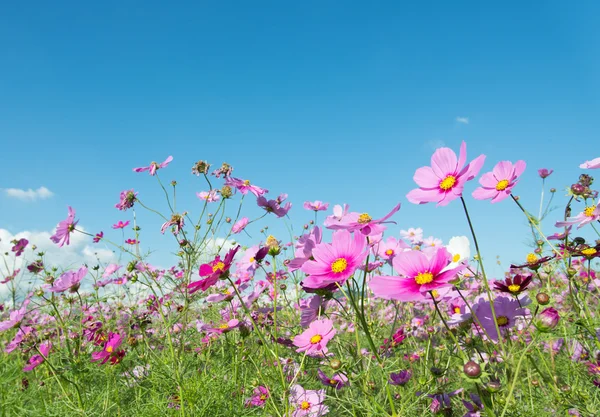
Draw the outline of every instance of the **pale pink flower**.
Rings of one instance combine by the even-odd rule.
[[[133,168],[134,173],[135,172],[141,172],[148,171],[151,176],[155,175],[157,170],[161,168],[165,168],[173,159],[173,157],[169,156],[165,161],[159,164],[160,163],[155,162],[151,162],[149,166],[143,167]]]
[[[483,186],[476,189],[472,194],[474,198],[479,200],[490,199],[493,204],[511,196],[512,188],[518,183],[518,179],[525,169],[527,164],[524,161],[520,160],[513,165],[510,161],[500,161],[493,169],[493,170],[482,175],[478,182]]]

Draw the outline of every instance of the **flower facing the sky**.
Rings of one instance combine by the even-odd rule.
[[[517,274],[514,278],[507,277],[504,282],[498,280],[493,283],[498,291],[508,293],[513,295],[517,295],[526,290],[528,286],[532,281],[532,277],[530,274],[526,275]]]
[[[214,202],[219,201],[220,197],[217,191],[218,190],[212,190],[208,191],[204,191],[197,193],[196,194],[198,198],[207,202]]]
[[[311,288],[322,288],[335,283],[342,285],[355,271],[362,263],[367,256],[365,236],[360,233],[355,233],[353,238],[349,231],[345,230],[341,230],[334,233],[332,237],[332,243],[321,243],[316,245],[312,252],[312,256],[315,260],[309,260],[302,264],[301,270],[308,275],[303,282],[303,286]]]
[[[594,159],[587,161],[586,161],[580,165],[580,168],[585,169],[599,169],[600,167],[600,157]]]
[[[67,218],[59,223],[54,234],[50,238],[53,242],[57,244],[61,247],[66,243],[68,246],[70,243],[70,234],[74,231],[78,221],[75,221],[75,211],[69,205],[68,210],[68,214]]]
[[[377,244],[375,252],[382,259],[391,264],[394,257],[399,253],[411,248],[403,241],[397,239],[393,237],[389,237],[386,241],[381,241]]]
[[[149,166],[133,168],[134,173],[135,172],[143,172],[148,171],[151,176],[155,175],[157,170],[163,168],[164,168],[173,160],[173,156],[169,156],[165,161],[159,164],[160,163],[155,162],[151,162]]]
[[[205,291],[210,287],[217,283],[218,279],[223,279],[227,277],[234,257],[240,247],[240,244],[228,251],[223,260],[217,255],[214,260],[206,264],[202,264],[199,269],[199,275],[206,278],[190,283],[188,286],[190,294],[191,294],[199,290]]]
[[[543,179],[547,178],[549,176],[554,172],[552,171],[554,170],[550,169],[551,170],[544,168],[538,170],[538,175]]]
[[[310,323],[307,329],[302,333],[294,337],[293,344],[299,349],[295,350],[300,353],[304,352],[309,356],[325,356],[328,352],[326,345],[333,338],[336,333],[332,320],[328,319],[324,319],[322,320],[316,320]]]
[[[293,408],[291,416],[294,417],[319,417],[327,414],[329,410],[327,406],[323,404],[325,399],[325,390],[306,390],[297,383],[290,388],[290,403]]]
[[[325,203],[321,201],[317,200],[313,202],[308,201],[304,202],[303,207],[307,210],[316,211],[314,212],[320,211],[324,211],[328,209],[329,205],[329,203]]]
[[[575,216],[567,218],[565,221],[559,221],[555,223],[555,227],[564,227],[577,224],[578,229],[588,224],[600,219],[600,205],[591,205],[586,207],[582,212]]]
[[[268,200],[263,196],[259,196],[257,199],[257,205],[262,208],[266,211],[274,214],[278,217],[284,217],[288,213],[292,206],[292,202],[288,202],[284,205],[281,204],[287,199],[287,194],[281,194],[274,200]]]
[[[466,182],[473,179],[479,172],[485,160],[485,155],[481,155],[476,158],[465,166],[466,160],[466,143],[463,141],[461,145],[458,160],[455,153],[451,149],[443,147],[436,150],[431,158],[431,166],[422,167],[416,170],[413,179],[420,187],[411,191],[407,194],[407,199],[411,202],[417,204],[423,204],[431,202],[437,202],[439,207],[446,205],[451,201],[462,196],[463,190]]]
[[[423,240],[423,232],[422,228],[410,228],[407,230],[401,230],[400,232],[400,236],[404,239],[408,240],[411,244],[418,244],[422,242]]]
[[[449,281],[465,268],[465,266],[458,266],[454,268],[447,268],[452,261],[452,255],[442,246],[441,248],[430,249],[426,252],[414,251],[402,252],[393,259],[392,264],[399,276],[374,276],[369,283],[370,288],[377,297],[394,300],[405,301],[421,301],[429,298],[427,292],[450,286]]]
[[[367,213],[360,213],[356,212],[346,213],[338,220],[330,216],[326,219],[324,224],[328,229],[337,230],[346,230],[351,232],[358,231],[365,235],[375,235],[380,234],[385,230],[385,226],[381,225],[400,209],[401,204],[399,203],[386,215],[379,219],[374,219]]]
[[[0,322],[0,332],[14,327],[18,327],[25,316],[26,315],[27,307],[31,300],[27,299],[23,303],[21,307],[17,310],[12,311],[9,315],[9,319],[5,321]]]
[[[120,221],[115,224],[112,225],[112,228],[115,229],[123,229],[129,225],[130,223],[130,221],[126,221],[124,222],[120,220]]]
[[[63,292],[68,290],[71,292],[76,292],[79,288],[81,280],[84,278],[88,271],[88,270],[84,265],[77,271],[68,271],[62,274],[48,289],[48,291],[53,292]]]
[[[510,161],[501,161],[495,166],[491,172],[484,173],[479,180],[482,187],[477,188],[472,194],[473,198],[480,200],[491,199],[492,204],[498,202],[510,196],[513,187],[518,183],[518,179],[525,169],[527,164],[524,161],[520,160],[513,165]]]

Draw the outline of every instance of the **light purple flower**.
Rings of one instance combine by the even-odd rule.
[[[83,265],[78,271],[68,271],[62,274],[48,289],[48,291],[53,292],[63,292],[68,290],[71,292],[76,292],[79,288],[81,280],[84,278],[88,271],[88,269]]]
[[[538,170],[538,173],[541,178],[544,179],[551,175],[553,172],[553,170],[551,169],[549,170],[545,168],[543,168]]]
[[[18,327],[24,317],[26,313],[28,304],[30,303],[30,299],[26,299],[23,303],[19,310],[15,310],[10,313],[9,319],[0,323],[0,332],[14,327]]]
[[[262,195],[257,198],[257,205],[267,211],[274,214],[278,217],[284,217],[288,213],[292,206],[292,203],[289,202],[282,206],[283,201],[287,198],[287,194],[282,194],[274,200],[268,200]]]
[[[129,190],[125,190],[120,193],[120,198],[119,202],[114,207],[125,212],[128,209],[133,207],[136,200],[137,193],[133,189]]]
[[[317,200],[313,202],[308,201],[304,202],[303,206],[306,210],[317,211],[324,211],[328,209],[329,205],[329,203],[325,203],[319,200]]]
[[[596,158],[588,161],[586,161],[580,165],[580,168],[585,169],[596,169],[600,168],[600,157]]]
[[[233,234],[237,234],[244,230],[247,225],[248,225],[249,221],[248,217],[243,217],[243,218],[236,222],[232,227],[232,232]]]
[[[61,247],[66,243],[68,246],[70,243],[70,234],[74,231],[76,226],[78,222],[74,220],[75,216],[75,212],[69,205],[68,210],[68,218],[58,223],[55,234],[50,237],[50,239]]]
[[[329,409],[326,405],[323,404],[325,397],[325,390],[306,390],[297,383],[290,388],[290,403],[294,409],[291,416],[294,417],[319,417],[328,413]]]
[[[207,191],[209,192],[204,191],[197,193],[196,194],[199,199],[204,200],[207,202],[214,202],[219,201],[220,197],[217,191],[217,190],[212,189],[214,190]]]
[[[160,163],[155,162],[151,162],[149,166],[143,167],[133,168],[134,173],[135,172],[143,172],[148,171],[151,176],[155,175],[157,170],[163,168],[164,168],[173,160],[173,156],[169,156],[165,161],[159,164]]]

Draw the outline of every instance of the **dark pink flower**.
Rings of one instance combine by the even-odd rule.
[[[27,239],[23,238],[15,242],[14,245],[11,250],[14,252],[16,257],[20,256],[23,252],[24,250],[27,246],[29,242]]]
[[[61,247],[66,243],[68,246],[70,243],[70,234],[74,231],[76,226],[78,222],[74,220],[75,216],[75,212],[69,205],[68,210],[68,218],[58,223],[55,234],[50,237],[50,239]]]
[[[422,167],[416,170],[413,179],[420,188],[413,190],[406,195],[409,201],[416,204],[424,204],[430,202],[437,202],[439,207],[446,205],[451,201],[462,196],[463,190],[466,182],[473,179],[479,172],[485,160],[485,155],[480,155],[465,167],[466,159],[466,143],[463,141],[461,145],[458,160],[455,153],[449,148],[440,148],[435,151],[431,158],[431,167]]]
[[[98,243],[103,237],[103,232],[101,231],[102,232],[97,233],[93,239],[94,244],[95,243]]]
[[[44,362],[47,357],[52,346],[51,342],[44,342],[39,346],[39,350],[40,354],[36,354],[31,357],[28,361],[28,365],[23,368],[24,373],[32,370]]]
[[[205,291],[216,283],[220,279],[224,279],[228,276],[231,265],[236,254],[240,247],[238,244],[235,248],[229,250],[222,261],[218,254],[214,260],[207,264],[202,264],[199,269],[199,275],[206,278],[198,281],[192,282],[188,285],[189,293],[191,294],[199,290]]]
[[[119,222],[113,225],[112,228],[115,229],[123,229],[129,225],[130,223],[130,221],[124,221],[126,222],[120,221]]]
[[[126,190],[121,192],[120,195],[120,201],[114,206],[118,209],[124,211],[130,208],[132,208],[136,200],[136,197],[138,193],[132,189],[130,190]]]
[[[135,245],[140,243],[140,241],[136,239],[129,238],[125,240],[125,243],[131,245]]]
[[[134,173],[135,172],[143,172],[148,171],[151,176],[155,175],[157,170],[161,168],[165,168],[173,159],[173,157],[169,156],[165,161],[159,164],[160,163],[155,162],[151,162],[149,166],[143,167],[133,168]]]
[[[332,387],[338,390],[350,384],[348,378],[344,375],[339,373],[335,374],[331,377],[327,376],[321,369],[318,369],[318,377],[321,382],[326,386]]]
[[[267,388],[263,386],[259,386],[254,389],[252,397],[246,401],[245,405],[248,407],[252,406],[257,407],[263,407],[266,403],[266,402],[269,397],[269,392]]]
[[[539,176],[543,179],[547,178],[549,176],[553,173],[553,170],[549,170],[545,168],[541,168],[543,169],[539,169],[538,172]]]
[[[113,365],[120,362],[125,353],[124,351],[118,349],[122,343],[122,339],[120,335],[116,333],[109,332],[108,338],[104,346],[102,351],[92,353],[92,362],[102,361],[99,364],[105,364],[109,359]]]

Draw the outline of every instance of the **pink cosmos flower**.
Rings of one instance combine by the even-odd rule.
[[[199,199],[204,200],[207,202],[214,202],[219,201],[220,197],[217,191],[218,190],[211,190],[207,192],[205,191],[204,191],[197,193],[196,194]]]
[[[18,327],[25,316],[27,309],[28,304],[30,303],[30,299],[26,299],[23,303],[21,307],[17,310],[12,311],[9,316],[9,319],[0,323],[0,332],[14,327]]]
[[[319,243],[312,251],[312,256],[315,260],[309,260],[302,265],[301,270],[308,275],[303,282],[303,286],[310,288],[322,288],[335,283],[342,285],[355,271],[362,263],[368,254],[365,250],[366,242],[365,236],[360,233],[355,233],[353,238],[349,231],[345,230],[341,230],[334,233],[332,237],[332,243]]]
[[[326,345],[335,335],[336,331],[333,325],[333,321],[329,319],[325,319],[321,320],[316,320],[309,324],[308,328],[302,333],[294,337],[293,344],[299,349],[295,350],[300,353],[305,351],[308,356],[326,356],[328,352]]]
[[[321,369],[318,369],[318,377],[321,382],[326,386],[332,387],[338,390],[350,384],[347,377],[341,373],[335,374],[331,377],[327,376]]]
[[[330,229],[335,230],[346,230],[353,232],[358,230],[365,235],[377,235],[382,233],[385,229],[385,227],[381,225],[400,209],[401,204],[399,203],[385,216],[379,219],[374,219],[367,213],[362,213],[354,212],[345,214],[339,221],[335,222],[328,221],[329,217],[325,222],[325,226]]]
[[[555,223],[555,227],[563,227],[570,226],[576,224],[578,229],[588,224],[600,219],[600,206],[592,205],[585,208],[582,212],[575,216],[567,218],[566,221],[559,221]]]
[[[440,148],[435,151],[431,158],[431,167],[422,167],[416,170],[413,179],[421,187],[410,191],[407,195],[407,199],[411,202],[417,204],[424,204],[430,202],[437,202],[437,206],[445,206],[451,201],[462,196],[464,185],[478,174],[485,160],[485,155],[480,155],[465,167],[466,159],[466,143],[463,141],[461,145],[458,160],[455,153],[449,148]]]
[[[312,252],[316,245],[320,244],[322,240],[322,235],[320,227],[314,227],[310,233],[300,236],[296,245],[295,253],[294,254],[295,258],[291,260],[288,266],[288,270],[292,272],[301,268],[312,256]]]
[[[118,349],[122,342],[122,339],[120,335],[116,333],[109,332],[108,339],[106,342],[102,351],[92,353],[92,362],[101,361],[100,364],[105,364],[109,359],[113,365],[119,362],[124,356],[125,352]]]
[[[112,226],[113,229],[123,229],[129,225],[130,223],[130,221],[124,221],[126,222],[120,221],[119,222],[113,225]]]
[[[50,237],[50,239],[61,247],[66,243],[68,246],[70,243],[70,234],[74,231],[76,226],[78,222],[74,220],[75,216],[75,211],[69,205],[68,210],[68,218],[58,223],[55,234]]]
[[[304,328],[308,327],[310,323],[317,319],[319,315],[324,313],[327,304],[327,300],[323,299],[320,295],[315,295],[309,300],[301,300],[299,307],[300,308],[301,316],[300,324]]]
[[[62,274],[48,289],[48,291],[53,292],[63,292],[68,290],[71,292],[75,292],[79,289],[81,280],[84,278],[88,271],[88,269],[84,266],[77,271],[68,271]]]
[[[172,230],[173,234],[179,234],[184,226],[184,215],[187,213],[180,214],[174,213],[169,221],[165,222],[161,227],[161,233],[165,234],[163,233],[170,227],[174,228]]]
[[[538,175],[543,179],[547,178],[549,176],[553,173],[553,170],[551,169],[549,170],[545,168],[543,168],[538,170]]]
[[[289,202],[282,206],[283,201],[287,198],[287,194],[280,194],[276,200],[268,200],[263,196],[259,196],[257,199],[257,205],[265,210],[270,213],[274,213],[278,217],[284,217],[288,213],[292,206],[292,203]]]
[[[98,233],[97,233],[93,239],[94,244],[95,243],[98,243],[103,237],[104,235],[102,231]]]
[[[27,246],[29,242],[27,239],[23,238],[14,243],[14,245],[11,249],[12,252],[15,252],[15,256],[17,257],[21,255]]]
[[[225,185],[235,188],[240,191],[245,196],[249,191],[257,197],[261,196],[268,192],[268,190],[251,184],[249,180],[243,180],[238,178],[227,176],[225,181]]]
[[[383,241],[379,242],[376,248],[375,253],[382,259],[391,264],[394,257],[399,253],[411,248],[404,242],[393,237],[389,237],[385,242]]]
[[[266,247],[261,248],[257,244],[247,249],[239,262],[236,263],[238,270],[245,271],[254,272],[259,266],[259,262],[263,260],[268,254],[269,248],[265,246]]]
[[[501,333],[505,333],[509,329],[516,325],[516,318],[527,316],[527,310],[520,306],[525,304],[522,299],[521,302],[513,297],[498,296],[494,300],[494,309],[497,323]],[[472,310],[492,340],[497,341],[498,335],[491,310],[490,302],[481,296],[478,301],[472,306]]]
[[[269,392],[267,388],[263,386],[259,386],[254,389],[252,397],[246,401],[245,406],[248,407],[252,406],[257,407],[263,407],[266,403],[266,402],[269,397]]]
[[[419,244],[422,242],[423,238],[423,232],[422,228],[410,228],[407,230],[401,230],[400,232],[400,236],[404,239],[408,240],[411,244]]]
[[[232,226],[232,232],[233,234],[237,234],[244,230],[247,225],[248,225],[249,221],[248,217],[244,217],[241,219]]]
[[[125,190],[120,193],[120,198],[119,202],[114,207],[122,211],[126,211],[128,209],[133,207],[136,200],[137,193],[132,189],[130,190]]]
[[[329,205],[329,203],[324,203],[321,201],[317,200],[313,202],[307,201],[303,204],[303,206],[306,210],[317,211],[324,211],[328,209]]]
[[[369,283],[370,288],[377,297],[394,300],[405,301],[422,301],[430,297],[427,292],[450,286],[449,281],[465,268],[464,264],[452,269],[443,270],[452,262],[452,254],[443,247],[430,250],[426,253],[417,251],[400,252],[392,261],[393,268],[401,276],[374,276]]]
[[[140,241],[136,239],[130,238],[129,238],[125,240],[125,243],[131,245],[135,245],[140,243]]]
[[[328,413],[329,409],[326,405],[323,404],[325,399],[325,390],[306,390],[297,383],[290,388],[290,403],[294,409],[291,415],[293,417],[319,417]]]
[[[234,248],[229,250],[222,261],[218,254],[214,260],[207,264],[202,264],[199,269],[199,275],[207,278],[190,283],[187,287],[190,289],[189,293],[191,294],[199,290],[205,291],[210,287],[217,283],[218,279],[223,279],[227,277],[234,257],[240,247],[240,244]]]
[[[165,168],[173,159],[173,157],[169,156],[165,161],[159,164],[156,162],[151,162],[149,166],[143,167],[133,168],[134,173],[135,172],[143,172],[148,171],[151,176],[155,175],[157,170],[161,168]]]
[[[343,220],[348,213],[349,205],[345,204],[343,207],[340,205],[335,205],[333,209],[333,214],[327,217],[324,222],[325,227],[329,227],[329,226],[337,224]]]
[[[476,189],[472,194],[475,199],[482,200],[491,198],[492,203],[498,202],[510,196],[513,187],[518,183],[518,179],[525,169],[527,164],[524,161],[520,160],[513,165],[510,161],[501,161],[493,168],[492,172],[488,172],[482,175],[479,181],[482,186]]]
[[[585,162],[580,165],[580,168],[585,169],[596,169],[600,168],[600,157],[599,157],[592,160],[588,161]]]
[[[31,357],[28,361],[28,365],[23,368],[24,373],[32,370],[44,362],[47,357],[52,346],[51,342],[48,341],[43,343],[39,346],[39,350],[41,354],[36,354]]]
[[[108,277],[119,270],[121,267],[120,265],[116,264],[109,264],[105,269],[102,275],[103,278],[107,278]]]

